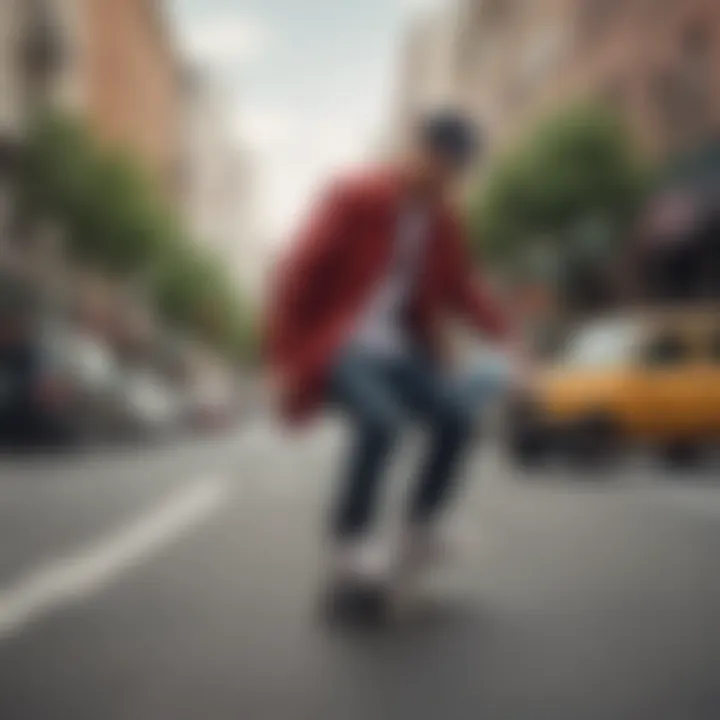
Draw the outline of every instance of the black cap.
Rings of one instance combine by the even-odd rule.
[[[424,146],[459,168],[467,167],[478,155],[481,149],[480,135],[479,130],[474,122],[460,112],[453,110],[440,110],[428,114],[421,119],[419,126],[419,137]]]

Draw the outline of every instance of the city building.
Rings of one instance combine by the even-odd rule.
[[[160,0],[124,0],[120,2],[99,2],[95,0],[72,0],[81,5],[81,32],[85,40],[78,67],[84,88],[85,113],[102,139],[137,154],[158,181],[172,196],[178,184],[180,143],[181,77],[176,48],[165,16],[164,3]]]
[[[455,0],[446,12],[450,22],[450,57],[443,60],[445,91],[484,123],[492,151],[502,149],[536,120],[569,103],[585,100],[601,101],[619,112],[633,128],[640,143],[652,153],[665,155],[705,141],[720,129],[720,87],[712,81],[720,67],[720,4],[713,0]],[[437,82],[438,75],[426,72],[412,75],[412,82],[405,80],[398,105],[403,109],[412,104],[405,95],[420,97]],[[424,42],[420,54],[427,54],[432,43]],[[443,25],[432,23],[433,34]]]
[[[255,217],[255,180],[252,159],[233,125],[233,113],[227,103],[225,94],[209,79],[194,71],[186,73],[184,88],[183,169],[182,205],[193,237],[224,263],[243,290],[254,294],[260,289],[262,260]]]
[[[48,108],[77,114],[106,146],[130,154],[171,202],[177,199],[180,115],[178,64],[161,2],[154,0],[124,0],[120,3],[95,0],[1,0],[0,15],[0,241],[17,237],[22,243],[4,243],[2,262],[31,279],[42,296],[52,286],[62,297],[76,296],[79,309],[101,315],[106,326],[113,315],[132,315],[129,322],[139,328],[142,308],[137,311],[111,280],[94,273],[82,273],[68,262],[63,249],[63,229],[50,217],[24,218],[20,224],[13,191],[24,150],[25,133],[36,113]]]
[[[2,0],[3,11],[10,15],[17,30],[12,56],[15,61],[3,66],[0,72],[0,91],[22,79],[23,88],[18,94],[27,109],[43,104],[74,112],[86,120],[95,134],[109,146],[130,153],[141,163],[160,189],[173,199],[178,180],[180,81],[176,51],[161,0],[124,0],[120,2],[101,2],[94,0]],[[0,34],[11,35],[13,23],[0,24]]]
[[[65,38],[61,34],[59,6],[52,6],[44,0],[4,0],[0,5],[0,246],[4,252],[9,250],[13,239],[19,236],[15,198],[19,174],[23,160],[25,133],[33,112],[46,101],[55,101],[55,91],[61,87],[60,73],[65,57]]]
[[[18,40],[20,36],[20,21],[22,0],[4,0],[0,5],[0,139],[4,144],[18,137],[22,126],[22,75],[20,46]]]
[[[10,207],[12,199],[12,183],[21,131],[22,127],[21,74],[19,66],[20,56],[17,39],[19,35],[18,20],[21,0],[7,0],[0,4],[0,246],[5,242],[9,226]]]

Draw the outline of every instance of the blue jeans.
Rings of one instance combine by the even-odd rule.
[[[504,397],[512,385],[513,380],[512,369],[507,358],[495,354],[485,353],[477,358],[456,380],[458,391],[471,408],[474,416],[482,416],[488,405]]]
[[[462,457],[471,437],[472,423],[470,407],[461,401],[455,385],[428,360],[419,354],[394,358],[381,358],[350,350],[343,355],[332,372],[329,390],[329,401],[347,415],[354,430],[354,441],[333,516],[333,532],[338,537],[350,537],[364,534],[373,522],[376,509],[378,490],[400,430],[407,420],[418,421],[427,430],[429,441],[427,452],[409,503],[408,516],[410,522],[428,522],[443,508],[449,497]]]

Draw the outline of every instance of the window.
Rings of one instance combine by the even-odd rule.
[[[605,85],[601,92],[601,102],[612,112],[622,112],[626,107],[628,99],[628,94],[626,85],[623,79],[618,78],[614,78]]]
[[[668,70],[657,71],[653,79],[651,91],[658,118],[662,124],[663,133],[671,145],[676,145],[679,129],[682,123],[682,107],[681,92],[676,74]]]
[[[679,60],[675,67],[663,69],[654,78],[652,91],[659,116],[664,126],[664,132],[672,147],[680,149],[689,144],[703,140],[712,128],[712,90],[713,86],[712,67],[712,37],[709,30],[704,26],[691,25],[687,28],[682,36],[679,52]]]
[[[671,368],[685,364],[691,356],[691,351],[687,341],[680,335],[672,331],[663,331],[650,339],[642,355],[646,365],[657,368]]]
[[[682,62],[681,69],[683,80],[688,89],[688,100],[693,103],[693,110],[703,113],[703,120],[707,113],[711,102],[711,91],[713,83],[712,60],[712,37],[708,28],[704,25],[692,25],[685,31],[682,42]]]
[[[646,9],[650,11],[654,15],[667,11],[673,4],[683,1],[681,0],[646,0]]]
[[[542,28],[538,27],[533,40],[528,43],[525,49],[520,55],[518,79],[526,93],[534,88],[542,85],[560,64],[568,45],[568,35],[564,26],[554,23]]]
[[[585,36],[597,36],[606,30],[624,7],[625,0],[584,0],[580,5],[580,11],[579,26]]]
[[[683,54],[689,61],[697,61],[703,66],[712,47],[712,41],[711,30],[704,24],[691,24],[684,30],[682,42],[683,48]]]
[[[509,21],[515,14],[518,8],[518,0],[491,0],[486,4],[485,15],[486,21],[495,24],[503,23]]]
[[[88,339],[79,341],[75,349],[76,354],[75,361],[77,370],[84,381],[93,386],[101,386],[108,382],[113,376],[113,358],[108,349],[101,344]]]
[[[628,322],[603,322],[588,326],[572,337],[566,351],[564,363],[573,368],[584,369],[608,369],[621,366],[630,360],[637,335],[637,329],[634,323]]]

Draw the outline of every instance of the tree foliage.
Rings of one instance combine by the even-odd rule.
[[[476,250],[511,269],[519,267],[539,246],[550,247],[553,255],[566,258],[586,250],[602,254],[610,253],[622,239],[643,192],[645,182],[643,166],[633,147],[630,135],[619,121],[602,109],[592,106],[571,108],[543,123],[491,168],[482,187],[474,195],[471,210],[471,227]]]
[[[62,225],[67,241],[68,250],[76,260],[120,278],[142,278],[150,301],[165,320],[203,338],[233,359],[245,357],[253,352],[248,308],[221,264],[189,239],[171,212],[159,198],[150,181],[128,156],[101,147],[83,125],[69,118],[52,115],[40,119],[30,132],[23,186],[23,201],[27,214],[52,218]]]

